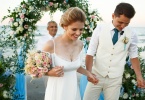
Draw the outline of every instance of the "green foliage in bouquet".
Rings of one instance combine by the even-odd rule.
[[[137,87],[136,76],[134,71],[131,67],[130,61],[128,59],[127,62],[125,66],[125,71],[123,75],[123,82],[122,86],[121,93],[119,100],[145,100],[145,90]],[[144,79],[145,79],[145,59],[141,58],[140,56],[140,52],[141,52],[145,51],[145,47],[143,48],[139,47],[138,49],[139,53],[139,57],[141,69],[142,74]]]

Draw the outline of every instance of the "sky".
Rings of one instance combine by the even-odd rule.
[[[130,23],[130,26],[137,27],[145,27],[145,11],[143,10],[145,3],[144,3],[145,1],[143,0],[88,0],[91,5],[90,8],[98,11],[99,14],[105,22],[110,22],[112,18],[112,13],[113,13],[115,8],[117,4],[121,2],[125,2],[129,3],[133,5],[136,11],[136,13],[134,17],[134,19],[133,17]],[[4,17],[2,16],[8,15],[8,11],[7,11],[10,6],[10,9],[14,9],[14,8],[19,6],[19,5],[22,0],[1,0],[0,7],[0,20]],[[40,21],[37,22],[37,25],[43,25],[43,26],[47,25],[47,22],[50,21],[50,17],[48,12],[46,12]],[[58,11],[53,15],[53,20],[55,20],[58,24],[60,19],[60,18],[62,14],[62,12]],[[8,24],[8,20],[6,20],[1,23],[0,24],[1,25],[3,25]]]

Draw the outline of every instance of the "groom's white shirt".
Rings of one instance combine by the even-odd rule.
[[[120,76],[122,76],[124,70],[124,66],[126,62],[125,61],[127,55],[129,55],[131,59],[132,58],[138,57],[137,40],[138,42],[137,36],[131,29],[127,27],[123,29],[124,33],[125,34],[121,35],[119,34],[118,38],[119,38],[116,44],[114,45],[113,46],[112,40],[113,34],[114,36],[114,30],[113,32],[114,27],[111,22],[110,25],[102,24],[98,25],[97,27],[94,31],[92,35],[91,42],[90,40],[89,48],[87,52],[88,55],[92,55],[93,57],[96,53],[96,57],[92,71],[94,72],[96,71],[101,75],[104,77],[109,76],[110,78],[114,78]],[[127,38],[129,38],[129,42],[125,45],[122,41],[126,35]],[[124,48],[125,46],[125,50]]]

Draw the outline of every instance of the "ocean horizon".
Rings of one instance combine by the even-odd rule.
[[[134,30],[132,31],[135,31],[138,37],[138,46],[141,47],[145,46],[145,27],[130,27]],[[37,35],[35,38],[36,40],[37,41],[40,37],[45,35],[48,34],[46,27],[47,26],[37,26],[37,31],[35,31]],[[59,25],[58,27],[58,30],[57,35],[59,35],[63,34],[63,27],[62,29]],[[38,36],[38,34],[39,34],[39,35]]]
[[[138,37],[138,46],[141,47],[145,46],[145,27],[131,27],[133,31],[135,31]],[[37,42],[39,38],[42,38],[40,37],[44,36],[48,34],[47,27],[45,26],[41,26],[37,25],[37,29],[35,31],[35,41]],[[59,35],[63,34],[64,31],[62,27],[58,26],[58,30],[57,35]],[[0,26],[0,33],[2,30],[2,26]]]

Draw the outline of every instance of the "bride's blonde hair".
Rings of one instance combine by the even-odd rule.
[[[60,25],[61,27],[70,25],[72,23],[78,21],[85,23],[86,17],[86,16],[82,9],[81,9],[77,7],[72,7],[68,9],[67,9],[61,17],[60,21]]]

